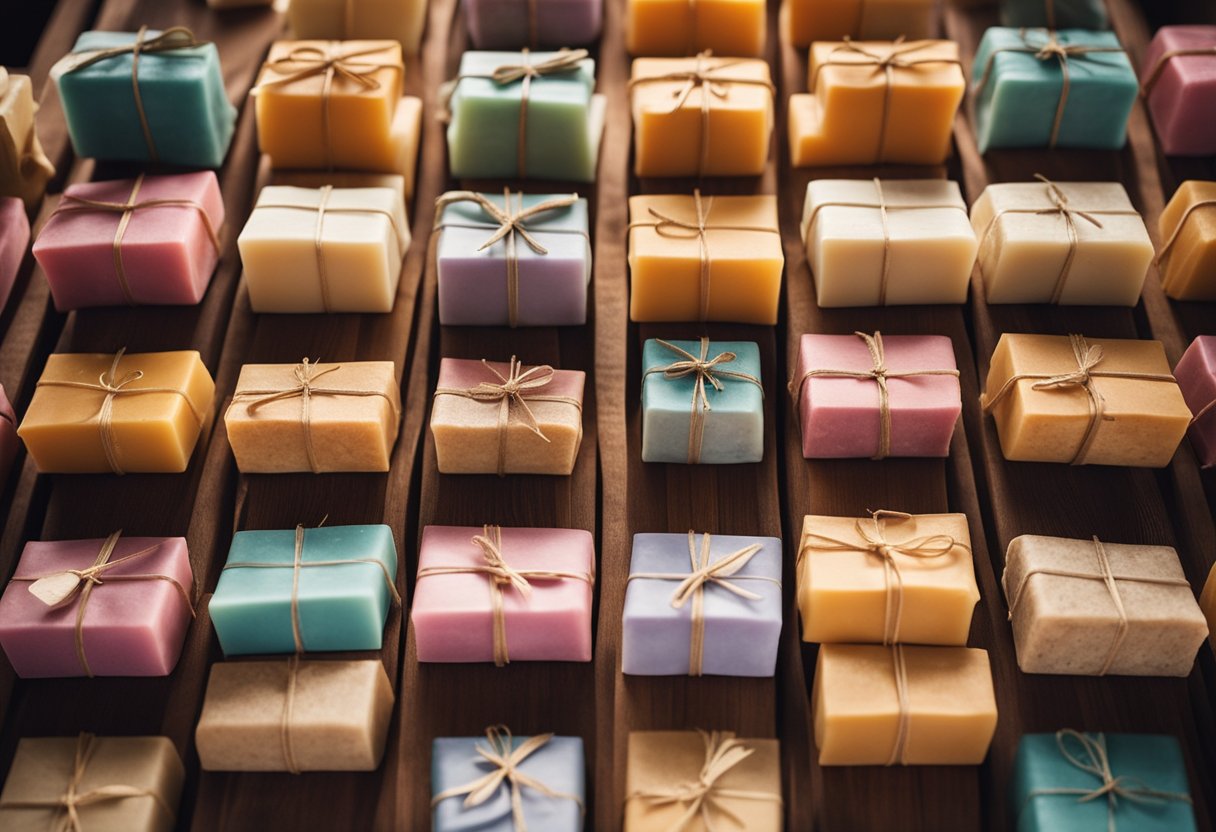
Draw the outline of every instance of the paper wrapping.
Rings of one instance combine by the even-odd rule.
[[[43,151],[35,126],[36,105],[33,100],[31,82],[28,76],[10,74],[0,66],[0,195],[13,196],[22,199],[28,211],[40,204],[47,182],[56,171]]]

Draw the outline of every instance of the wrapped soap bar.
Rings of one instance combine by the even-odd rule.
[[[978,260],[988,304],[1020,303],[1053,303],[1069,305],[1136,305],[1155,252],[1143,220],[1121,183],[1057,183],[1040,176],[1038,182],[1002,183],[987,186],[973,206],[971,220],[979,240]]]
[[[1172,547],[1133,545],[1032,535],[1022,535],[1009,542],[1002,582],[1009,609],[1019,666],[1023,672],[1078,675],[1189,676],[1197,651],[1207,636],[1206,622],[1182,570],[1176,551]]]
[[[641,0],[626,0],[625,42],[628,53],[640,56],[691,56],[707,50],[720,57],[764,57],[767,19],[763,0]]]
[[[84,830],[91,832],[170,832],[177,827],[177,812],[185,778],[185,768],[171,739],[158,736],[100,737],[84,733],[75,738],[20,738],[0,799],[0,826],[10,832],[42,832],[49,829]]]
[[[591,661],[591,614],[594,594],[595,554],[592,534],[580,529],[427,526],[423,529],[416,588],[411,617],[420,662],[493,662],[499,666],[515,661]]]
[[[642,461],[649,462],[721,464],[760,462],[764,454],[764,393],[760,375],[760,352],[755,342],[715,341],[703,336],[699,341],[646,339],[642,354]]]
[[[86,31],[79,36],[71,53],[52,68],[76,156],[112,160],[148,161],[215,169],[222,165],[235,129],[236,111],[226,96],[216,44],[197,40],[187,28],[177,26],[162,32],[145,28],[137,32]]]
[[[118,531],[105,539],[27,542],[12,578],[0,599],[0,643],[15,672],[23,678],[94,676],[166,676],[175,668],[193,613],[193,578],[185,538],[122,537]]]
[[[380,660],[335,661],[305,660],[296,656],[284,661],[247,661],[215,663],[212,667],[194,739],[202,768],[208,771],[259,771],[299,773],[305,771],[372,771],[380,766],[396,697]]]
[[[947,457],[954,427],[961,413],[961,388],[952,343],[946,336],[865,334],[858,331],[852,335],[803,334],[795,374],[788,386],[801,430],[803,455],[807,458],[885,458],[890,456]]]
[[[508,363],[445,358],[441,359],[430,424],[439,472],[447,474],[572,474],[582,439],[582,405],[586,374],[581,371],[557,370],[548,365],[526,366],[513,357]]]
[[[400,387],[393,362],[380,361],[332,363],[311,363],[306,357],[298,364],[243,364],[230,405],[225,414],[226,432],[239,468],[243,473],[338,472],[387,472],[400,425]]]
[[[725,321],[769,325],[776,324],[784,263],[775,196],[704,196],[696,189],[692,196],[634,196],[629,199],[630,220],[628,254],[631,279],[630,317],[635,321]]]
[[[973,65],[976,140],[981,154],[995,148],[1050,148],[1061,147],[1118,150],[1126,143],[1128,117],[1139,93],[1139,81],[1115,34],[1077,29],[1055,31],[992,27],[983,34]]]
[[[1167,295],[1178,300],[1216,301],[1216,182],[1190,180],[1182,183],[1162,212],[1159,222],[1159,231],[1164,242],[1159,255],[1162,285]]]
[[[238,241],[251,307],[255,312],[342,312],[387,313],[393,309],[403,260],[411,239],[401,191],[388,188],[336,188],[329,186],[314,189],[283,186],[263,187]]]
[[[780,746],[778,739],[738,739],[732,731],[635,731],[628,734],[623,832],[650,832],[681,827],[689,832],[706,832],[723,824],[753,832],[778,832],[784,828],[781,791]],[[672,799],[671,795],[683,793],[691,782],[706,789],[700,811],[689,822],[687,801]]]
[[[162,176],[141,176],[135,179],[71,184],[34,242],[33,253],[46,275],[58,311],[101,306],[142,305],[195,305],[205,296],[220,255],[225,213],[216,175],[210,171]]]
[[[204,423],[209,421],[215,386],[197,351],[127,354],[121,349],[115,354],[54,354],[50,355],[17,433],[42,473],[182,473],[187,467]]]
[[[28,76],[10,74],[0,66],[0,196],[9,196],[21,199],[26,209],[32,212],[40,205],[48,180],[55,174],[55,169],[46,156],[39,140],[35,124],[36,105],[33,99],[31,82]]]
[[[634,675],[706,675],[770,677],[774,674],[782,621],[781,581],[782,545],[777,538],[698,534],[635,534],[622,622],[622,671]]]
[[[786,39],[794,46],[806,48],[816,41],[840,41],[846,37],[863,40],[893,40],[902,36],[910,40],[931,38],[937,33],[938,25],[937,19],[938,7],[934,0],[786,0],[782,11],[781,26]]]
[[[15,197],[0,197],[0,313],[5,308],[30,243],[30,227],[22,201]]]
[[[639,177],[757,176],[765,172],[774,122],[774,89],[768,64],[762,60],[716,58],[705,52],[690,58],[641,58],[633,61],[629,90],[634,128],[634,173]]]
[[[1192,446],[1202,466],[1206,468],[1216,465],[1216,336],[1197,336],[1184,353],[1174,371],[1175,376],[1184,399],[1192,414],[1192,419],[1188,432]]]
[[[992,677],[987,650],[963,647],[851,645],[824,644],[819,647],[812,694],[815,743],[819,753],[819,765],[978,765],[984,760],[995,731],[997,712]]]
[[[556,326],[579,325],[586,323],[591,254],[587,200],[576,195],[531,195],[505,190],[501,196],[467,191],[451,191],[438,198],[439,211],[434,233],[439,234],[436,252],[439,321],[442,325],[517,326]]]
[[[1009,27],[1045,27],[1049,29],[1066,29],[1070,28],[1100,30],[1108,28],[1109,24],[1104,0],[1000,0],[1002,25]]]
[[[958,183],[944,180],[839,180],[815,179],[808,184],[802,219],[802,235],[815,284],[817,304],[821,307],[954,303],[965,303],[978,247]]]
[[[1203,114],[1216,111],[1216,25],[1181,25],[1160,27],[1154,36],[1145,55],[1141,79],[1143,92],[1162,150],[1170,156],[1203,156],[1216,154],[1216,124]]]
[[[405,54],[414,55],[418,53],[426,18],[427,0],[293,0],[287,9],[287,18],[294,37],[304,39],[339,40],[386,38],[396,40]]]
[[[796,570],[798,580],[796,595],[802,623],[802,639],[806,642],[965,645],[974,608],[979,599],[966,516],[962,514],[916,515],[880,510],[867,519],[808,515],[804,519]]]
[[[1167,466],[1188,428],[1192,416],[1170,370],[1160,341],[1089,339],[1079,335],[1063,336],[1003,333],[993,353],[981,405],[994,419],[1004,457],[1008,460],[1158,467]]]
[[[1054,733],[1026,734],[1020,738],[1013,763],[1009,800],[1013,809],[1017,832],[1052,832],[1056,830],[1134,830],[1138,832],[1198,832],[1188,785],[1187,765],[1177,737],[1146,734],[1084,733],[1066,728]],[[1118,787],[1118,800],[1110,789]]]
[[[1216,650],[1216,565],[1214,565],[1204,585],[1200,598],[1200,606],[1203,611],[1209,627],[1209,636],[1213,651]]]
[[[15,459],[19,443],[16,431],[17,423],[15,413],[2,385],[0,385],[0,484],[7,482],[8,477]]]
[[[225,656],[380,649],[390,604],[401,602],[395,583],[398,560],[391,530],[387,525],[351,525],[289,530],[261,530],[236,532],[208,610]]]
[[[594,182],[605,116],[605,98],[595,94],[595,63],[584,49],[555,52],[463,52],[457,76],[440,91],[448,122],[447,137],[451,176],[455,178],[545,179],[584,182]]]
[[[600,0],[462,0],[465,23],[474,48],[480,50],[558,48],[568,46],[589,46],[599,38],[602,26],[603,9]]]
[[[584,828],[585,780],[583,739],[549,734],[515,737],[503,726],[487,728],[485,737],[435,737],[432,746],[431,778],[434,832],[514,832],[518,830],[580,832]],[[492,789],[486,779],[507,771],[515,773],[512,777],[501,777]]]

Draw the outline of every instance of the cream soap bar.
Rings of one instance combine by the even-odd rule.
[[[33,99],[31,82],[28,76],[10,74],[0,66],[0,196],[12,196],[22,199],[28,211],[33,211],[40,204],[47,182],[55,174],[55,169],[46,156],[39,140],[35,124],[36,105]]]

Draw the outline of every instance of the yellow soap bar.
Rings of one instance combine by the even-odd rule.
[[[814,735],[821,765],[978,765],[984,760],[998,721],[995,694],[987,650],[962,647],[895,646],[825,644],[819,648],[812,693]],[[905,680],[902,712],[898,679]]]
[[[767,164],[774,117],[773,102],[774,90],[768,65],[765,61],[702,57],[682,59],[638,59],[633,62],[631,81],[631,108],[635,132],[635,172],[638,177],[751,176],[762,174]],[[700,72],[706,80],[697,85],[686,78],[688,72]]]
[[[18,433],[42,473],[179,473],[186,470],[203,425],[208,421],[214,395],[214,383],[197,350],[134,354],[109,354],[52,354],[48,359]]]
[[[37,108],[33,99],[30,79],[26,76],[10,74],[0,66],[0,196],[14,196],[22,199],[29,210],[34,210],[40,202],[45,191],[47,182],[56,172],[42,149],[35,126],[35,113]]]
[[[1163,288],[1167,295],[1178,300],[1216,301],[1216,182],[1191,180],[1182,183],[1163,211],[1159,220],[1159,229],[1163,247],[1160,262]]]
[[[707,50],[720,57],[763,57],[766,38],[765,0],[626,0],[626,49],[634,56],[689,56]]]
[[[628,260],[631,274],[631,319],[635,321],[726,321],[767,325],[776,324],[784,260],[778,227],[777,204],[774,196],[719,196],[698,198],[686,196],[636,196],[629,199],[630,223]],[[703,243],[698,234],[698,204],[704,228]]]
[[[292,0],[286,12],[294,36],[298,38],[391,38],[397,40],[406,54],[413,55],[418,52],[426,17],[427,0]]]
[[[1216,564],[1210,572],[1201,594],[1200,601],[1200,606],[1208,623],[1212,648],[1216,651]]]
[[[782,13],[782,29],[786,37],[793,45],[806,48],[816,41],[838,41],[847,36],[856,39],[879,40],[893,40],[901,36],[909,40],[932,37],[936,33],[938,5],[934,0],[786,0]]]

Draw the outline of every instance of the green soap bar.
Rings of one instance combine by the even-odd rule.
[[[1101,29],[1110,28],[1104,0],[1001,0],[1001,24],[1010,27],[1035,27]]]

